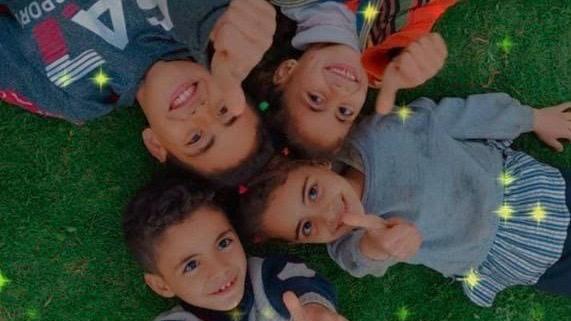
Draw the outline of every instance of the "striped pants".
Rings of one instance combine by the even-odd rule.
[[[535,285],[536,288],[547,292],[569,296],[571,296],[571,225],[570,223],[562,255],[560,259],[544,273]],[[571,171],[561,171],[566,181],[566,197],[567,205],[571,211]]]

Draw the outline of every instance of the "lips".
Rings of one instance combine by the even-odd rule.
[[[180,108],[190,103],[196,99],[196,94],[198,85],[198,81],[193,83],[186,83],[182,85],[175,91],[171,97],[171,101],[169,110],[175,110]]]
[[[235,285],[237,281],[238,277],[236,276],[231,280],[227,282],[223,285],[217,290],[209,294],[212,295],[223,295],[229,292]]]
[[[328,71],[340,77],[349,81],[355,82],[359,83],[359,78],[354,68],[348,65],[342,64],[337,64],[333,65],[330,65],[324,68]]]

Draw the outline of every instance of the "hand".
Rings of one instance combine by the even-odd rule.
[[[356,227],[364,228],[366,232],[361,240],[361,252],[370,259],[377,260],[385,260],[392,257],[399,261],[405,261],[416,254],[422,243],[422,237],[415,225],[401,218],[393,217],[385,220],[375,215],[349,215],[344,217],[344,223]]]
[[[430,33],[418,39],[410,45],[388,65],[383,77],[382,87],[376,101],[376,111],[380,114],[387,114],[392,110],[396,96],[397,90],[417,87],[436,75],[439,70],[443,67],[448,53],[444,40],[439,33]]]
[[[347,319],[340,315],[334,312],[319,304],[312,304],[302,305],[296,295],[293,292],[289,291],[283,294],[283,301],[291,316],[290,321],[347,321]]]
[[[276,27],[276,12],[272,5],[264,0],[233,0],[224,14],[220,17],[210,35],[215,51],[211,64],[212,75],[225,95],[225,102],[228,108],[237,114],[243,112],[246,102],[241,84],[250,72],[261,60],[264,54],[271,46]]]
[[[571,102],[567,102],[560,105],[534,110],[534,122],[533,129],[537,136],[546,144],[550,146],[558,152],[562,152],[564,149],[563,145],[557,139],[566,139],[567,141],[571,141]]]

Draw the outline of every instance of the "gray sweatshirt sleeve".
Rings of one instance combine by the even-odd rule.
[[[377,277],[381,277],[385,274],[389,267],[397,263],[396,261],[390,259],[382,261],[372,260],[366,257],[361,253],[359,244],[365,230],[358,229],[332,243],[328,244],[327,249],[330,256],[341,268],[356,277],[363,277],[367,275],[372,275]]]
[[[442,99],[434,111],[436,119],[435,120],[440,126],[444,126],[453,138],[466,140],[471,139],[481,139],[512,140],[524,133],[532,131],[534,113],[531,107],[523,105],[517,100],[504,93],[493,93],[489,94],[472,95],[465,99],[459,98],[446,98]],[[416,101],[424,105],[432,103],[426,99],[421,99]]]
[[[305,5],[292,7],[282,7],[281,10],[283,14],[297,23],[297,31],[292,40],[293,47],[299,50],[306,50],[311,44],[318,43],[333,43],[347,45],[358,51],[359,51],[359,41],[356,28],[356,19],[355,14],[348,9],[344,4],[332,1],[320,3],[310,3]]]

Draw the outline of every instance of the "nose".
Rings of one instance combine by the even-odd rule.
[[[212,281],[217,282],[225,282],[230,276],[229,262],[226,262],[225,259],[218,254],[218,255],[213,256],[206,267],[209,272],[209,277]]]

